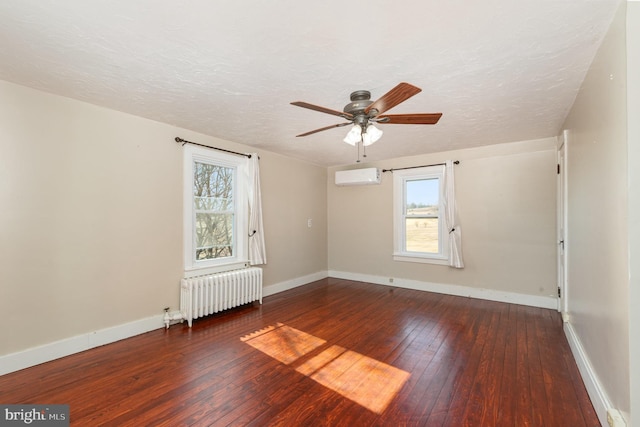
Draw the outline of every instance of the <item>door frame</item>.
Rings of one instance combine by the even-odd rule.
[[[558,303],[558,310],[562,315],[564,320],[568,321],[568,301],[567,256],[569,248],[567,224],[567,194],[568,196],[567,164],[569,130],[563,130],[562,134],[558,136],[557,141],[557,242],[557,284],[559,292]]]

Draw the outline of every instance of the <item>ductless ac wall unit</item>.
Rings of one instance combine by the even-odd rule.
[[[339,186],[360,185],[367,185],[380,184],[381,180],[381,171],[377,168],[363,168],[361,169],[357,169],[340,171],[336,171],[335,176],[335,184]]]

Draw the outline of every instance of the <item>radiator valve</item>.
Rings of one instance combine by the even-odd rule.
[[[184,317],[180,311],[170,313],[170,307],[165,307],[164,310],[165,313],[163,318],[165,325],[166,329],[168,329],[172,321],[178,321],[183,322],[184,318]]]

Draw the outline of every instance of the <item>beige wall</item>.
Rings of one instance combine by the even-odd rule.
[[[406,279],[441,284],[456,285],[522,294],[551,297],[556,296],[555,233],[556,180],[555,167],[556,161],[555,138],[542,140],[528,141],[398,159],[364,165],[386,169],[437,163],[448,159],[460,160],[461,164],[455,167],[456,197],[461,227],[465,268],[458,270],[446,266],[393,261],[392,175],[384,172],[381,185],[340,187],[333,184],[335,170],[344,168],[330,168],[328,177],[329,270]]]
[[[326,181],[327,173],[326,168],[315,166],[271,153],[263,153],[261,157],[261,173],[262,197],[265,226],[265,238],[268,264],[264,267],[265,283],[271,285],[317,273],[326,273],[327,263],[327,215],[326,210],[327,198]],[[308,227],[308,219],[312,219],[312,227]]]
[[[202,143],[246,152],[256,150],[167,125],[0,81],[0,208],[0,310],[3,320],[0,348],[1,355],[161,314],[165,306],[177,308],[179,280],[182,274],[182,147],[173,141],[175,135]],[[326,216],[326,169],[266,152],[260,152],[268,264],[265,268],[265,286],[327,270]],[[307,229],[307,218],[314,218],[314,227]]]
[[[640,137],[640,109],[640,26],[636,24],[640,21],[640,1],[627,3],[627,109],[627,118],[634,118],[627,122],[628,136],[629,198],[630,272],[629,325],[630,357],[630,407],[632,411],[630,425],[640,425],[640,309],[640,251],[640,190]]]
[[[568,189],[568,224],[567,247],[568,305],[571,324],[597,377],[614,407],[629,413],[629,278],[628,199],[626,75],[625,8],[623,3],[592,64],[564,126],[569,131],[567,155]]]

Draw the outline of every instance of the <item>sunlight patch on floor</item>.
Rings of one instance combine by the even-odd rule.
[[[242,337],[242,341],[283,363],[295,366],[296,371],[316,381],[320,384],[332,390],[378,414],[383,412],[409,378],[409,373],[369,357],[336,345],[331,346],[319,352],[321,346],[325,345],[327,341],[279,323]]]
[[[326,343],[326,341],[278,322],[275,326],[270,326],[241,338],[242,341],[283,363],[288,365],[320,346]]]

